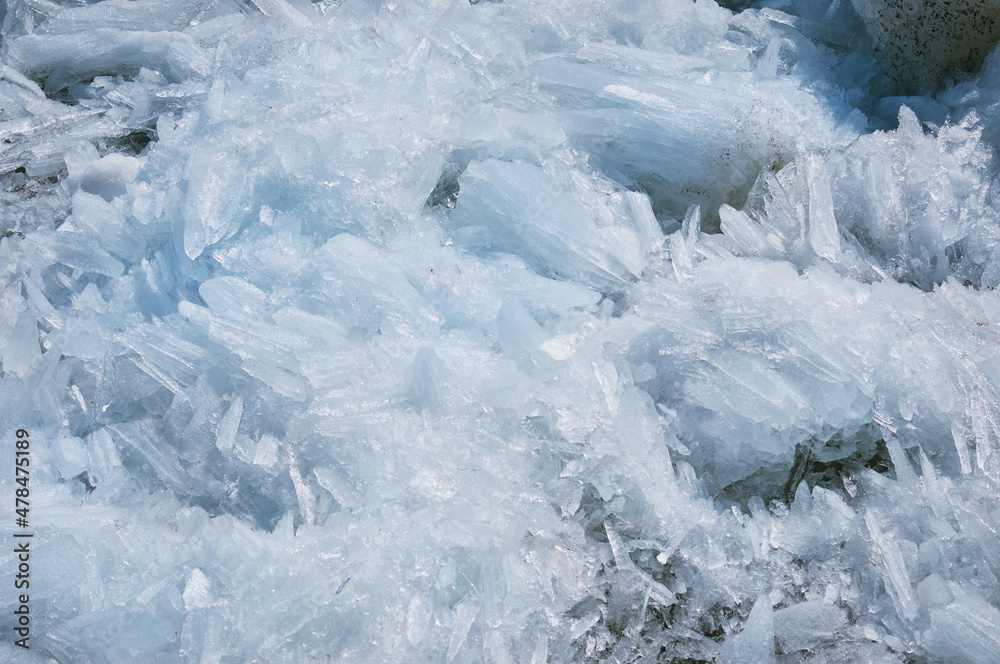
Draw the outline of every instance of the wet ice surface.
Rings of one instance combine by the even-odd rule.
[[[33,652],[64,662],[671,662],[996,662],[1000,648],[1000,394],[1000,232],[995,184],[1000,62],[991,56],[976,77],[958,74],[935,96],[899,97],[850,3],[776,1],[734,13],[711,2],[428,2],[423,7],[355,2],[105,0],[98,3],[7,2],[0,78],[0,230],[0,430],[32,429]],[[33,660],[4,643],[4,656]]]

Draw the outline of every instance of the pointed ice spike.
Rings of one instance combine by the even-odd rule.
[[[835,217],[829,178],[823,159],[819,155],[809,154],[807,158],[809,187],[809,241],[816,255],[834,262],[840,250],[840,234]]]
[[[729,637],[725,642],[717,662],[721,664],[746,664],[752,662],[756,664],[774,664],[775,660],[773,607],[770,597],[766,594],[762,594],[755,603],[740,633]]]

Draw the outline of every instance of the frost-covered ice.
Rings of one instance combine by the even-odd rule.
[[[904,96],[853,6],[844,0],[771,0],[720,7],[711,0],[428,2],[411,5],[354,1],[10,0],[4,4],[0,70],[0,434],[32,430],[32,652],[11,646],[13,588],[3,592],[1,657],[11,661],[110,662],[693,662],[1000,662],[1000,227],[996,151],[1000,141],[1000,54],[992,53],[979,72],[949,72],[933,96]],[[0,496],[13,496],[13,472],[2,472]]]

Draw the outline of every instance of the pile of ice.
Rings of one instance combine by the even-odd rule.
[[[711,0],[391,3],[284,0],[9,0],[1,9],[0,152],[0,433],[10,441],[17,426],[32,430],[32,651],[11,646],[13,589],[3,593],[3,656],[12,661],[109,662],[783,662],[996,662],[1000,651],[1000,222],[994,146],[1000,133],[1000,58],[989,58],[976,78],[958,72],[936,97],[895,97],[850,2],[783,0],[721,8]],[[13,496],[13,472],[2,472],[0,496]]]

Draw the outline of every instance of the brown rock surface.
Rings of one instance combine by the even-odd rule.
[[[897,84],[898,92],[911,94],[926,93],[940,86],[956,71],[976,71],[1000,38],[1000,0],[852,0],[853,5],[864,21],[880,55],[887,75]]]

